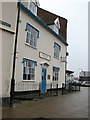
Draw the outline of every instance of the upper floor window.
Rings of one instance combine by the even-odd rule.
[[[59,59],[59,55],[61,50],[61,46],[55,42],[54,43],[54,57]]]
[[[37,44],[37,38],[39,38],[39,31],[28,23],[27,22],[26,29],[27,33],[26,34],[26,43],[31,46],[35,48],[36,48]]]
[[[55,24],[54,26],[54,30],[58,35],[59,33],[59,29]]]
[[[53,81],[58,81],[59,77],[59,73],[60,69],[61,68],[53,67]]]
[[[58,18],[53,22],[55,23],[54,27],[54,31],[58,34],[59,34],[60,25],[59,18]]]
[[[35,15],[37,15],[37,7],[35,3],[31,1],[29,3],[29,8],[31,12]]]
[[[23,80],[35,80],[35,67],[37,64],[37,62],[35,61],[30,60],[25,58],[23,58]]]

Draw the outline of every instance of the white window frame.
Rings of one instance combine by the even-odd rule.
[[[52,81],[54,82],[58,82],[59,78],[59,69],[54,67],[53,70],[53,74]]]
[[[23,81],[35,81],[35,62],[33,61],[28,60],[24,60],[23,65],[23,74],[22,72],[23,76]],[[26,74],[26,79],[24,79],[24,75]],[[31,66],[29,66],[29,63],[33,65]],[[28,79],[29,75],[31,78],[31,79]],[[31,73],[30,71],[31,69]],[[27,63],[27,64],[26,65],[26,63]],[[25,70],[25,71],[24,72],[24,70]],[[33,78],[34,79],[32,79],[32,78]]]
[[[55,44],[54,49],[54,57],[58,59],[59,59],[60,53],[60,48],[58,47],[61,47],[57,44]]]
[[[58,34],[59,34],[60,26],[59,18],[58,18],[53,22],[55,23],[54,26],[54,31]]]
[[[55,24],[54,26],[54,30],[58,35],[59,33],[59,29]]]
[[[28,5],[28,9],[36,16],[37,16],[37,7],[34,2],[30,1]]]
[[[30,29],[31,30],[27,29],[26,34],[26,40],[25,44],[26,44],[34,48],[37,48],[37,36],[38,32],[32,27],[30,26],[29,25]],[[29,36],[28,37],[28,35],[29,35]],[[32,37],[31,38],[31,36],[32,36]]]

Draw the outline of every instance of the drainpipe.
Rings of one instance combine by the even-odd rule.
[[[65,62],[65,89],[66,87],[66,74],[67,62]]]
[[[15,73],[15,69],[16,57],[17,43],[18,32],[19,24],[20,11],[20,7],[21,3],[19,0],[18,5],[18,12],[17,19],[16,32],[15,40],[14,51],[13,62],[12,75],[11,84],[10,97],[10,107],[13,107],[13,103],[14,93],[14,89],[15,85],[14,87],[15,79],[14,80]]]

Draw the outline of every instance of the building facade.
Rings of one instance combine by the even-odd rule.
[[[18,35],[17,49],[15,73],[15,91],[23,91],[34,90],[38,90],[39,88],[38,84],[41,84],[41,92],[46,92],[47,89],[49,89],[47,85],[52,83],[53,89],[56,84],[58,84],[59,89],[60,88],[62,87],[62,83],[65,83],[66,75],[66,60],[67,46],[68,46],[66,37],[67,25],[67,20],[64,18],[58,16],[42,9],[39,6],[39,1],[35,0],[36,1],[23,2],[21,3],[20,12],[19,28]],[[5,2],[0,4],[2,4],[2,16],[0,24],[0,28],[2,31],[2,97],[9,97],[10,95],[11,80],[12,74],[12,66],[13,56],[15,37],[15,33],[17,18],[18,2],[6,3]],[[44,15],[47,14],[47,20],[45,20]],[[24,89],[23,85],[25,85]],[[42,12],[43,16],[41,14]]]
[[[79,77],[81,81],[90,81],[90,71],[82,71],[79,73]]]

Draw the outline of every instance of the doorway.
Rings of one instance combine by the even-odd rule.
[[[47,72],[46,68],[42,68],[41,79],[41,92],[46,92],[46,80]]]

